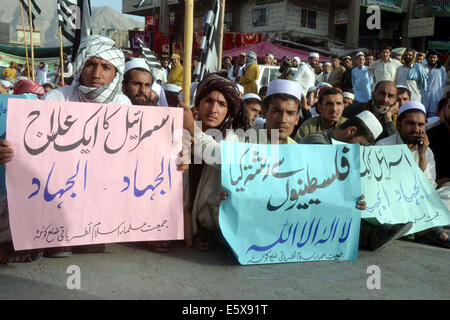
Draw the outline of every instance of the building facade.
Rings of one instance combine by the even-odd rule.
[[[338,47],[349,49],[365,47],[377,50],[383,45],[388,44],[393,47],[406,47],[413,46],[419,50],[423,50],[431,45],[438,47],[450,47],[449,36],[447,29],[450,17],[450,0],[225,0],[225,31],[245,33],[276,33],[280,38],[312,46],[327,48]],[[183,42],[184,32],[184,6],[176,0],[123,0],[123,13],[145,16],[152,16],[159,22],[159,31],[164,33],[171,34],[171,41]],[[206,13],[209,9],[210,0],[195,0],[194,5],[194,32],[202,31]],[[412,28],[419,23],[416,18],[434,17],[435,25],[432,35],[417,36],[421,33],[411,33]],[[373,23],[377,18],[380,22],[378,27],[373,28]],[[376,6],[375,12],[372,6]]]

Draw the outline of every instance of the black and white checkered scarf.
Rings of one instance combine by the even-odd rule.
[[[74,62],[74,80],[77,88],[79,100],[83,102],[109,103],[113,101],[117,94],[122,93],[122,82],[124,71],[125,60],[123,52],[114,41],[108,38],[96,35],[92,35],[83,38],[80,44],[77,56]],[[80,77],[85,64],[91,57],[96,57],[108,61],[116,67],[117,71],[113,81],[107,85],[102,87],[87,87],[80,84]]]

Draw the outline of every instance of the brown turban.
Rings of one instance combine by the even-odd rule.
[[[195,107],[199,108],[201,100],[213,91],[218,91],[224,95],[228,105],[228,112],[223,122],[219,125],[218,129],[225,135],[227,129],[242,129],[246,130],[250,127],[248,119],[241,101],[239,89],[234,82],[217,74],[213,73],[206,76],[199,84],[196,91]]]

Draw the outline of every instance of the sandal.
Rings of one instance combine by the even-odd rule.
[[[8,259],[9,264],[10,263],[26,263],[34,261],[42,257],[43,255],[44,250],[42,249],[31,249],[33,250],[13,251],[12,251]]]
[[[442,233],[447,233],[443,228],[439,227],[433,227],[435,228],[431,228],[429,232],[423,236],[415,236],[415,241],[422,244],[433,245],[445,248],[450,248],[450,236],[448,236],[447,241],[443,241],[439,239]]]
[[[206,252],[207,251],[211,251],[215,249],[215,243],[210,241],[195,241],[193,247],[197,250]]]
[[[193,246],[196,250],[203,251],[211,251],[215,249],[217,243],[211,231],[209,231],[201,227],[199,227],[198,232],[195,236],[194,238],[194,242]]]
[[[397,239],[401,238],[403,236],[412,228],[413,224],[412,222],[401,224],[384,224],[380,225],[380,226],[376,232],[376,238],[375,243],[371,243],[370,247],[372,251],[376,251],[382,249],[390,243]]]
[[[68,257],[72,255],[72,248],[70,247],[57,247],[55,248],[49,248],[45,249],[44,253],[44,257],[49,258],[64,258]]]
[[[94,244],[90,245],[86,245],[76,246],[72,247],[72,252],[75,254],[79,254],[98,253],[104,253],[106,249],[106,245],[104,244]]]
[[[146,245],[149,250],[156,252],[167,252],[170,250],[170,246],[168,241],[148,241]]]

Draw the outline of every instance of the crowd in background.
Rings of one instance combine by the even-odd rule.
[[[68,56],[63,56],[64,74],[58,65],[50,72],[43,62],[33,69],[36,81],[30,80],[28,70],[13,63],[4,72],[0,87],[1,93],[34,94],[44,100],[170,107],[183,107],[184,113],[183,127],[196,139],[201,138],[202,149],[218,143],[208,133],[208,129],[219,129],[226,139],[236,141],[240,139],[227,129],[244,129],[267,130],[266,140],[257,143],[284,144],[331,144],[337,141],[367,145],[407,144],[417,164],[433,186],[443,194],[450,189],[449,154],[450,128],[450,60],[441,61],[437,52],[429,50],[426,55],[407,48],[400,57],[388,47],[382,48],[377,55],[368,51],[342,57],[332,55],[329,62],[321,62],[321,55],[312,51],[307,61],[302,62],[299,57],[284,57],[280,58],[278,79],[271,81],[268,86],[259,86],[260,68],[256,52],[243,52],[233,61],[233,57],[223,57],[222,70],[205,76],[201,81],[191,83],[190,105],[181,104],[184,68],[179,54],[173,54],[170,60],[161,60],[158,66],[150,66],[140,54],[126,58],[121,49],[110,39],[98,36],[90,36],[83,39],[73,63],[69,62]],[[218,219],[220,203],[228,198],[221,190],[220,172],[216,166],[203,163],[178,168],[183,172],[184,208],[191,213],[195,248],[202,250],[213,250],[220,234]],[[405,234],[413,224],[406,224],[374,226],[362,223],[360,241],[375,251]],[[439,226],[414,235],[417,241],[449,248],[448,234]],[[46,256],[51,257],[67,256],[73,252],[101,252],[106,249],[104,245],[79,248],[68,247],[47,249]],[[2,218],[0,220],[0,260],[12,261],[7,222],[3,223],[6,236],[2,238]],[[0,163],[5,164],[13,159],[13,147],[3,139],[0,148]],[[169,251],[169,241],[153,241],[148,244],[150,250]],[[32,250],[21,255],[16,252],[17,261],[35,260],[40,254]],[[270,66],[279,64],[272,53],[266,53],[263,64]],[[355,203],[359,209],[365,210],[364,196]],[[7,205],[5,199],[2,214],[7,215]],[[276,130],[279,136],[271,136],[271,130]],[[195,130],[198,121],[202,127]]]

